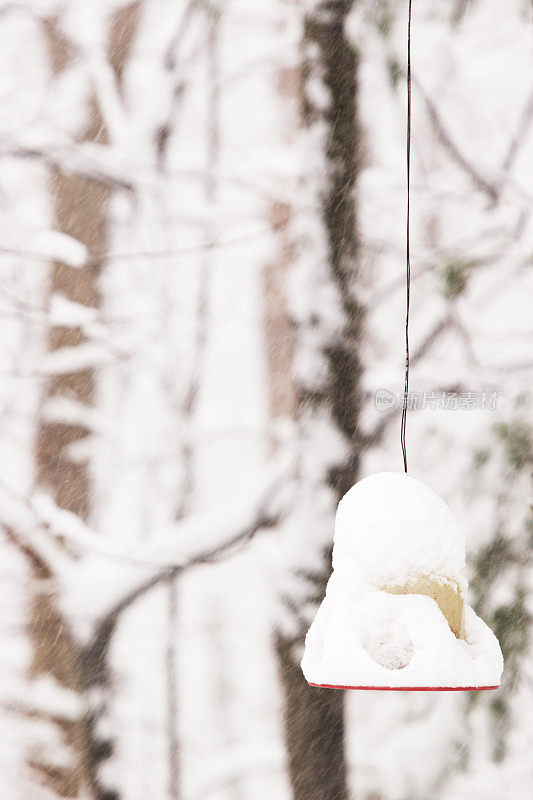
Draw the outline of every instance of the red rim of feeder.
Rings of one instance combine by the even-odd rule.
[[[500,687],[496,685],[492,686],[465,686],[449,687],[413,686],[409,687],[373,686],[346,686],[338,685],[318,684],[309,682],[309,685],[318,688],[336,689],[345,690],[361,690],[384,691],[471,691],[494,690]]]

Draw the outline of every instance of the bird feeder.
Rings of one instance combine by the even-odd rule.
[[[333,571],[328,583],[325,597],[307,634],[302,669],[307,681],[314,686],[345,689],[421,690],[441,691],[494,689],[499,686],[504,660],[496,637],[466,602],[465,555],[464,537],[446,503],[422,482],[406,474],[393,472],[372,475],[354,485],[340,502],[336,515],[333,554]]]
[[[498,688],[503,668],[503,658],[496,636],[465,602],[467,583],[463,573],[465,562],[465,540],[446,503],[425,485],[407,474],[406,424],[409,384],[410,227],[411,101],[411,0],[409,0],[407,42],[407,213],[406,266],[405,381],[401,423],[401,442],[405,473],[383,473],[370,476],[353,486],[340,502],[336,515],[332,574],[327,585],[326,595],[306,636],[302,670],[310,685],[328,688],[443,691],[491,689]]]

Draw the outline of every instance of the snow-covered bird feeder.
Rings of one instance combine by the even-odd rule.
[[[498,688],[503,668],[503,659],[499,643],[490,629],[465,602],[467,582],[462,573],[465,563],[465,539],[446,503],[423,483],[403,473],[379,473],[366,478],[353,486],[340,502],[336,516],[333,556],[333,571],[327,586],[326,595],[307,634],[302,665],[303,673],[310,684],[326,688],[408,690],[472,690]]]

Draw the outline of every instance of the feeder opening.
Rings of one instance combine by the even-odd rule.
[[[418,577],[401,585],[392,585],[380,587],[386,592],[395,595],[416,594],[431,597],[437,604],[442,614],[445,618],[451,630],[458,639],[465,640],[465,618],[463,594],[458,584],[443,578]]]

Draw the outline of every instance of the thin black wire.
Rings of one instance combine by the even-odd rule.
[[[407,56],[407,206],[406,229],[406,310],[405,333],[405,373],[404,392],[401,421],[401,445],[405,472],[407,473],[406,425],[409,385],[409,367],[410,363],[409,342],[410,283],[411,277],[410,254],[410,174],[411,152],[411,28],[412,0],[409,0],[408,9]]]

